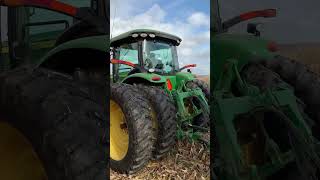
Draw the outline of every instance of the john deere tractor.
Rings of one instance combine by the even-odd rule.
[[[276,17],[277,11],[273,9],[259,10],[245,13],[225,21],[220,18],[218,0],[212,2],[213,8],[211,19],[214,26],[211,32],[211,67],[212,92],[211,111],[213,115],[212,126],[212,171],[213,179],[226,180],[287,180],[291,179],[300,180],[319,179],[319,169],[320,165],[319,150],[320,120],[319,112],[320,98],[319,94],[320,82],[319,76],[311,71],[301,63],[279,55],[277,44],[262,37],[257,24],[249,22],[247,30],[248,34],[236,34],[227,32],[230,27],[254,18],[271,18]]]
[[[43,1],[35,0],[0,0],[1,23],[0,66],[1,71],[0,80],[0,179],[9,180],[87,180],[106,179],[106,170],[107,164],[106,151],[108,138],[106,114],[107,105],[106,104],[108,64],[106,62],[109,38],[108,34],[109,30],[108,14],[109,6],[105,0],[68,0],[63,1],[47,0]]]
[[[177,52],[177,46],[181,43],[181,39],[176,36],[162,32],[144,29],[137,29],[120,35],[111,39],[111,51],[112,77],[110,107],[110,165],[113,169],[122,173],[133,173],[142,168],[148,162],[150,158],[157,159],[163,157],[172,147],[175,144],[176,138],[193,140],[198,139],[201,131],[208,131],[209,115],[208,108],[209,90],[207,84],[195,78],[195,76],[189,68],[197,66],[195,64],[179,67]],[[182,72],[185,68],[189,72]]]

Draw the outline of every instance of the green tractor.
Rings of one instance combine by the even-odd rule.
[[[248,12],[222,22],[220,15],[218,1],[214,0],[211,18],[213,26],[211,37],[211,73],[212,89],[211,111],[213,115],[212,128],[213,144],[211,144],[213,149],[211,158],[213,179],[228,180],[283,180],[287,179],[304,180],[319,179],[320,167],[319,149],[320,121],[319,111],[320,99],[319,93],[320,79],[318,75],[312,72],[305,66],[298,62],[282,56],[277,52],[278,48],[276,44],[260,37],[260,32],[256,24],[248,23],[247,34],[237,34],[229,33],[228,29],[237,24],[254,18],[269,18],[276,17],[276,9],[270,9]]]
[[[177,53],[177,47],[181,41],[179,37],[166,33],[152,30],[142,29],[137,29],[120,35],[111,39],[111,50],[112,78],[110,102],[110,165],[112,169],[122,173],[133,173],[142,168],[151,159],[160,159],[170,150],[175,143],[176,138],[194,140],[199,139],[200,131],[208,131],[209,119],[209,90],[207,84],[197,79],[189,68],[197,66],[195,64],[187,65],[180,68]],[[189,72],[181,72],[186,69]]]
[[[104,0],[66,0],[62,1],[48,0],[2,0],[0,4],[0,20],[1,24],[0,49],[0,136],[0,179],[21,180],[82,180],[105,179],[107,166],[106,152],[108,139],[106,130],[107,124],[107,106],[105,100],[107,92],[108,64],[106,62],[109,38],[109,4]]]

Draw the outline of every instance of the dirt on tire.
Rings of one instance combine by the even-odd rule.
[[[244,69],[242,73],[244,78],[247,82],[256,86],[263,90],[268,88],[272,88],[276,89],[284,85],[294,90],[294,92],[297,97],[297,103],[300,111],[305,120],[309,126],[313,128],[313,133],[316,138],[319,139],[319,116],[317,116],[318,112],[314,109],[313,105],[320,105],[320,99],[318,98],[317,91],[315,88],[320,87],[320,78],[306,67],[302,64],[284,57],[279,56],[272,61],[264,62],[260,64],[252,64],[248,66]],[[301,165],[296,166],[294,163],[291,163],[284,168],[273,176],[272,179],[305,179],[305,172],[309,171],[311,169],[306,167],[309,165],[302,165],[305,167],[300,167]],[[283,132],[287,132],[283,130],[278,130]],[[280,134],[276,130],[275,134],[276,133]],[[282,140],[283,144],[286,143]]]
[[[131,85],[120,83],[112,83],[111,86],[111,94],[110,99],[119,105],[121,109],[125,116],[127,130],[129,135],[129,143],[127,152],[124,158],[120,160],[113,160],[110,156],[110,167],[114,170],[120,173],[132,174],[143,168],[148,163],[151,158],[152,148],[152,128],[151,107],[150,107],[147,99],[141,95],[137,88]]]
[[[205,96],[208,103],[210,103],[210,92],[209,85],[205,82],[201,80],[197,79],[195,79],[187,83],[188,87],[194,89],[192,88],[197,88],[197,87],[201,89]]]
[[[207,101],[207,104],[210,105],[210,92],[208,84],[203,81],[198,79],[193,79],[195,80],[189,81],[185,84],[188,88],[193,89],[200,88],[204,95]],[[205,112],[193,118],[193,125],[199,126],[202,127],[206,127],[210,126],[210,121],[209,112]],[[206,109],[205,104],[201,104],[201,103],[197,101],[193,102],[201,109]]]
[[[154,141],[152,157],[155,159],[160,159],[164,157],[172,148],[176,144],[177,118],[177,111],[175,106],[169,96],[165,92],[165,91],[157,87],[150,86],[138,85],[138,88],[144,92],[145,96],[149,101],[152,108],[155,112],[156,119],[157,127],[153,129],[154,133],[153,141]]]
[[[107,158],[106,157],[107,141],[106,128],[107,124],[106,115],[106,109],[94,100],[90,87],[83,86],[73,80],[71,76],[61,74],[45,69],[40,68],[33,70],[25,68],[20,68],[0,75],[0,112],[1,120],[5,120],[11,125],[21,131],[30,142],[44,165],[49,180],[83,180],[106,179]]]

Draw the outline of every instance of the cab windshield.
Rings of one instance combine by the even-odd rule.
[[[147,69],[155,69],[156,72],[159,72],[165,74],[169,74],[179,70],[178,60],[176,46],[173,45],[167,42],[155,40],[144,40],[143,43],[143,66]]]

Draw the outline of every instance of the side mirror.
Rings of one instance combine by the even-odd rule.
[[[260,30],[262,25],[262,23],[248,23],[247,26],[247,32],[251,34],[254,34],[256,36],[260,36],[261,34]]]

